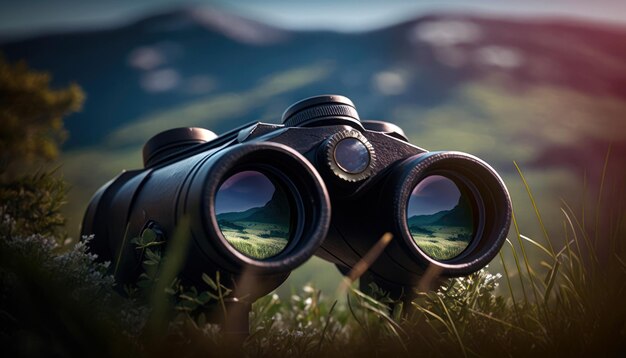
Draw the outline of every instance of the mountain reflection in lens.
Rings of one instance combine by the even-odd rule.
[[[458,186],[451,180],[441,175],[431,175],[422,180],[413,190],[410,196],[407,208],[407,222],[411,235],[418,246],[428,255],[437,260],[448,260],[457,256],[467,248],[473,236],[474,229],[472,208],[466,195],[462,194]]]
[[[215,204],[216,218],[222,233],[228,242],[238,251],[254,259],[265,259],[276,255],[283,251],[289,241],[290,233],[291,210],[287,194],[280,186],[275,184],[265,175],[256,171],[243,171],[233,175],[221,184],[216,195]]]

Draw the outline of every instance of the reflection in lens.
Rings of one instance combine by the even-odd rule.
[[[265,259],[276,255],[284,250],[290,237],[291,210],[287,194],[279,185],[275,185],[266,175],[255,171],[243,171],[233,175],[223,182],[218,190],[215,201],[216,216],[221,232],[230,244],[238,251],[249,257],[257,259]]]
[[[359,140],[355,138],[345,138],[336,144],[334,151],[334,157],[337,164],[344,171],[351,174],[355,174],[363,172],[368,166],[370,162],[370,154],[368,148]]]
[[[467,248],[473,236],[474,229],[472,208],[466,195],[461,193],[458,186],[451,180],[443,176],[437,175],[431,175],[422,180],[412,191],[407,208],[407,222],[411,235],[421,250],[431,257],[437,260],[446,260],[454,258]]]

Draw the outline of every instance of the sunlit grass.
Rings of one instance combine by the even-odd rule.
[[[237,232],[222,230],[223,233],[227,241],[238,251],[247,256],[259,259],[265,259],[276,255],[282,251],[287,245],[287,240],[282,238],[264,238],[248,232],[241,234]]]
[[[623,204],[623,188],[613,192],[604,189],[604,194],[585,209],[586,220],[564,200],[560,209],[562,233],[529,238],[515,219],[512,232],[500,254],[502,272],[496,274],[491,267],[466,277],[445,280],[433,291],[415,291],[415,297],[398,303],[374,286],[366,294],[359,290],[354,282],[383,251],[391,236],[384,236],[349,275],[352,281],[338,280],[334,290],[323,292],[309,285],[291,294],[271,294],[255,302],[250,317],[250,336],[244,339],[221,333],[220,327],[210,323],[216,311],[229,313],[226,303],[239,300],[223,284],[218,273],[201,275],[206,288],[185,287],[173,276],[184,255],[187,238],[179,231],[162,254],[159,244],[136,239],[131,241],[144,251],[144,273],[137,288],[124,287],[125,297],[118,296],[110,287],[110,278],[94,275],[94,262],[81,247],[60,257],[41,239],[2,242],[3,256],[18,264],[19,277],[29,290],[18,291],[22,302],[45,298],[45,302],[33,303],[33,313],[11,311],[12,325],[21,325],[30,335],[26,342],[64,347],[76,344],[82,353],[87,347],[80,341],[97,343],[101,352],[118,352],[116,356],[214,355],[219,354],[255,356],[438,356],[615,356],[626,349],[626,241],[626,217]],[[61,336],[45,333],[50,326],[59,331],[76,324],[89,326],[90,337],[70,332]],[[527,195],[538,221],[544,221],[537,204],[542,200],[532,194],[532,182],[528,180]],[[540,257],[539,264],[528,258],[531,253]],[[597,223],[593,212],[601,210]],[[82,279],[67,282],[70,277]],[[615,205],[606,206],[604,199]]]
[[[309,286],[289,298],[269,295],[255,303],[252,318],[252,334],[245,342],[245,351],[262,356],[310,355],[351,356],[412,356],[418,353],[429,356],[486,356],[575,355],[592,356],[614,355],[626,348],[626,307],[623,300],[626,289],[626,246],[623,240],[626,227],[623,211],[604,209],[601,222],[613,222],[612,230],[596,241],[594,233],[602,227],[583,227],[581,214],[576,212],[564,201],[561,210],[563,229],[560,235],[546,236],[536,239],[525,236],[515,220],[513,234],[507,241],[500,255],[503,273],[490,274],[487,269],[466,277],[448,280],[436,291],[416,292],[416,299],[397,303],[376,288],[367,296],[353,285],[346,291],[347,299],[341,300],[330,292],[325,294]],[[538,199],[531,194],[532,183],[528,183],[527,194],[540,226],[543,220],[537,205]],[[529,260],[530,252],[541,257],[539,264]],[[602,247],[611,249],[604,255],[597,253]],[[614,200],[622,200],[621,193],[615,193]]]
[[[564,201],[561,208],[563,230],[559,236],[536,240],[521,233],[521,228],[515,224],[516,235],[508,239],[501,253],[504,274],[493,275],[484,270],[467,277],[449,280],[434,292],[419,292],[417,298],[408,303],[394,303],[377,290],[372,298],[351,287],[346,305],[332,306],[333,297],[320,298],[316,290],[309,289],[317,300],[309,300],[307,292],[292,298],[314,303],[314,307],[305,312],[311,315],[309,329],[304,329],[302,341],[291,337],[285,346],[277,342],[262,352],[269,356],[274,348],[280,353],[305,342],[323,342],[323,353],[329,355],[373,355],[406,356],[418,354],[432,356],[529,356],[533,355],[576,356],[615,356],[626,349],[626,253],[624,212],[619,206],[613,211],[603,208],[601,223],[613,222],[612,229],[605,232],[600,225],[583,227],[581,216]],[[274,315],[283,318],[279,327],[288,328],[290,315],[285,313],[298,305],[293,302],[267,297],[256,304],[256,311],[265,312],[272,306]],[[262,328],[263,335],[253,335],[247,344],[253,347],[264,346],[264,336],[278,333]],[[326,320],[330,325],[322,326],[323,315],[316,316],[314,312],[328,312],[330,306],[335,308]],[[542,256],[539,266],[528,260],[530,250]],[[623,201],[623,191],[613,194],[613,200]],[[510,267],[503,258],[510,256],[515,264]],[[531,201],[540,200],[533,197],[529,183],[528,194]],[[538,222],[542,215],[533,202]],[[606,236],[595,236],[597,231],[604,231]],[[505,288],[496,293],[498,284]],[[522,284],[520,291],[515,280]],[[314,350],[304,350],[312,355]]]
[[[471,237],[471,231],[468,232],[466,228],[462,227],[428,226],[421,226],[422,230],[427,230],[426,233],[415,230],[410,228],[413,239],[420,249],[424,251],[427,255],[440,260],[445,260],[453,258],[457,256],[467,248]]]

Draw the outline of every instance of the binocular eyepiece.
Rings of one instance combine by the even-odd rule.
[[[343,96],[326,95],[305,99],[288,108],[283,115],[282,124],[250,123],[217,136],[209,130],[198,128],[177,128],[155,135],[143,146],[144,168],[124,172],[103,186],[92,199],[87,209],[82,226],[82,235],[95,235],[89,247],[100,259],[115,262],[117,281],[132,283],[138,279],[141,257],[126,238],[138,236],[147,228],[157,228],[166,244],[183,218],[188,216],[190,243],[180,277],[189,283],[200,283],[201,274],[219,271],[234,288],[244,272],[255,277],[255,282],[240,293],[255,299],[278,287],[291,272],[314,254],[333,263],[345,273],[355,266],[387,231],[395,237],[366,272],[367,279],[392,292],[415,286],[429,266],[437,266],[445,277],[465,275],[481,269],[498,253],[507,235],[511,218],[511,205],[507,189],[498,174],[485,162],[471,155],[454,151],[429,152],[410,143],[401,128],[390,123],[379,121],[361,121],[353,103]]]

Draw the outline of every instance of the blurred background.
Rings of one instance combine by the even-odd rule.
[[[51,72],[54,86],[62,87],[74,82],[82,87],[87,96],[82,110],[64,121],[69,134],[57,163],[70,188],[66,212],[70,232],[76,240],[83,211],[96,189],[124,169],[140,168],[142,143],[161,130],[183,126],[201,126],[219,133],[249,121],[278,122],[285,107],[300,99],[324,93],[343,94],[353,100],[362,118],[392,121],[404,129],[413,143],[429,150],[463,150],[485,159],[501,173],[511,192],[521,233],[543,242],[545,238],[513,161],[522,169],[547,229],[559,248],[565,219],[560,209],[564,201],[592,223],[597,217],[586,214],[600,207],[610,210],[623,204],[611,199],[625,188],[624,163],[626,149],[626,3],[619,1],[554,0],[549,2],[530,0],[522,2],[487,0],[438,2],[422,1],[259,1],[75,0],[4,1],[0,6],[0,53],[10,62],[25,60],[34,69]],[[286,292],[309,281],[326,291],[334,291],[340,279],[333,266],[315,258],[294,273],[280,291]],[[497,258],[489,270],[500,272]],[[533,259],[541,260],[540,254],[532,252]]]

